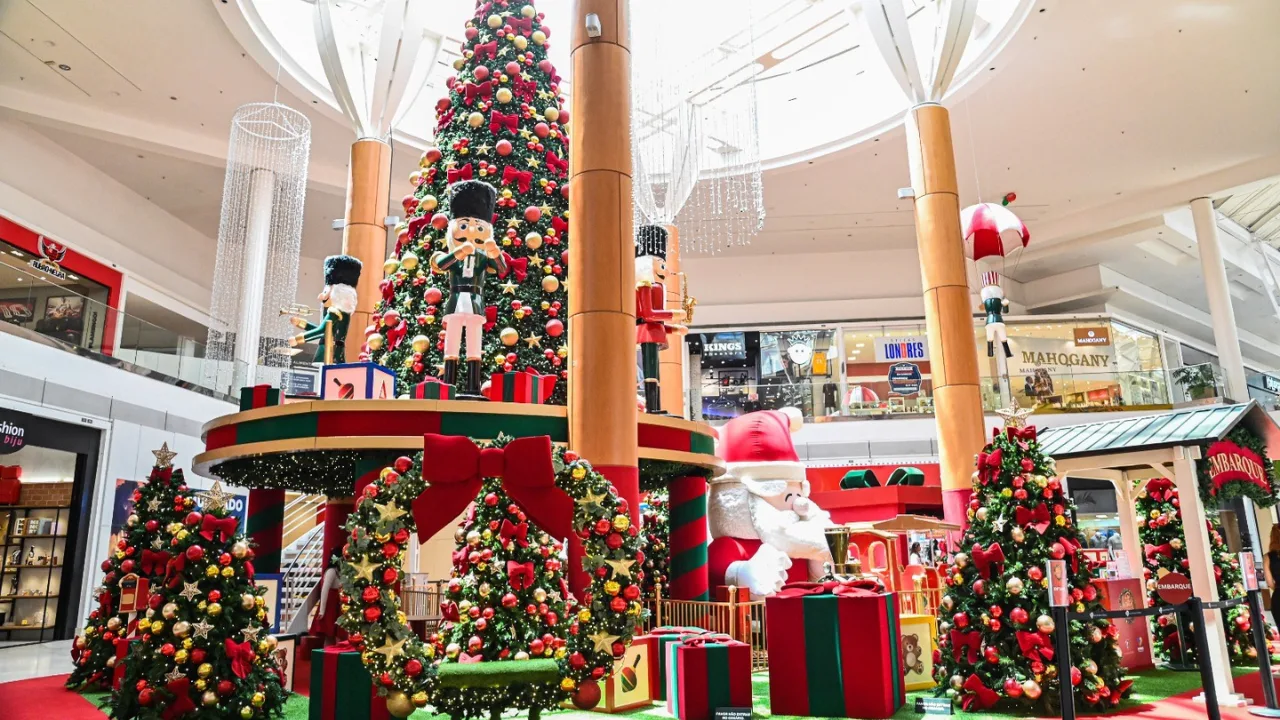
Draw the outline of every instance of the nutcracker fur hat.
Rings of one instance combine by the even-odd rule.
[[[726,464],[726,474],[712,480],[711,484],[730,483],[741,483],[753,494],[767,497],[783,492],[788,483],[802,483],[804,496],[808,496],[809,488],[804,465],[799,460],[791,435],[802,426],[801,412],[795,408],[753,412],[731,420],[719,429],[720,442],[716,453]]]
[[[668,233],[664,227],[653,225],[642,225],[636,231],[636,243],[635,254],[636,258],[647,257],[656,257],[666,260],[667,254]]]
[[[450,187],[450,210],[452,219],[465,218],[475,218],[490,224],[493,219],[497,196],[495,189],[487,183],[479,180],[469,180],[456,183]]]
[[[336,255],[327,257],[324,262],[324,284],[328,286],[343,285],[354,287],[358,284],[362,269],[362,262],[354,257],[346,255]]]

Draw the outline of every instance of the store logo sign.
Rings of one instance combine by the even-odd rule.
[[[890,392],[897,395],[914,395],[919,393],[921,389],[922,375],[918,365],[908,362],[899,362],[890,367],[888,375],[888,380],[890,387]]]
[[[926,338],[922,336],[910,336],[899,338],[879,338],[875,339],[876,357],[877,362],[918,361],[923,361],[928,359]]]
[[[1239,481],[1254,484],[1262,488],[1264,492],[1270,493],[1262,458],[1254,452],[1231,441],[1224,440],[1213,443],[1209,446],[1206,456],[1209,466],[1209,473],[1215,494],[1226,482]]]
[[[1076,347],[1087,346],[1109,346],[1111,342],[1109,334],[1109,328],[1105,326],[1098,327],[1082,327],[1074,328],[1074,343]]]
[[[26,431],[24,427],[4,420],[0,420],[0,454],[9,454],[17,451],[25,446],[25,433]]]
[[[65,258],[67,251],[66,247],[44,237],[40,236],[38,240],[38,247],[40,258],[34,258],[28,263],[32,268],[58,279],[65,280],[68,276],[66,272],[61,269],[60,264]]]
[[[1263,389],[1269,392],[1280,394],[1280,378],[1267,374],[1263,374],[1262,379]]]

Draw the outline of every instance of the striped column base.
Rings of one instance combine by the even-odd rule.
[[[707,480],[699,476],[674,478],[669,484],[670,512],[669,527],[670,573],[669,588],[670,598],[678,600],[710,600],[707,558],[708,539],[707,512]]]

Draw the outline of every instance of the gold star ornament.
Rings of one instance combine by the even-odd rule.
[[[389,523],[405,515],[406,511],[402,509],[393,502],[383,504],[374,504],[374,509],[379,514],[378,523]]]
[[[374,649],[374,652],[383,655],[388,661],[403,654],[403,647],[407,640],[400,640],[392,642],[389,638],[384,638],[384,642],[381,647]]]
[[[523,339],[528,344],[528,348],[541,347],[541,342],[542,336],[538,335],[532,335]]]
[[[615,575],[627,577],[631,577],[631,567],[635,561],[633,560],[605,560],[606,564],[612,569]]]
[[[201,500],[201,507],[205,513],[221,509],[225,509],[227,501],[234,496],[224,491],[219,481],[215,480],[214,485],[207,491],[197,495]]]
[[[362,579],[369,582],[373,581],[372,573],[379,567],[380,563],[374,562],[370,562],[367,556],[362,556],[360,562],[354,562],[350,564],[356,571],[358,579]]]
[[[507,281],[500,286],[503,294],[509,294],[514,295],[518,286],[513,282]]]
[[[594,493],[589,490],[580,498],[578,498],[577,503],[584,506],[599,505],[606,496],[606,493]]]
[[[155,457],[155,466],[162,469],[172,467],[172,459],[178,454],[169,450],[167,442],[164,442],[159,450],[155,450],[151,451]]]
[[[609,635],[602,631],[598,631],[588,637],[594,644],[595,651],[600,652],[612,653],[612,644],[618,640],[620,636],[614,635]]]
[[[1034,412],[1034,408],[1018,408],[1015,403],[1009,408],[996,410],[996,413],[1003,421],[1005,428],[1020,428],[1026,426],[1026,419]]]

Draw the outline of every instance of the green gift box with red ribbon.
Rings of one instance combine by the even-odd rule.
[[[321,649],[312,650],[311,662],[309,720],[391,720],[384,698],[378,696],[369,672],[365,667],[360,654],[348,643],[344,642]]]
[[[258,408],[280,405],[280,390],[266,384],[240,388],[240,411]]]
[[[487,397],[493,402],[509,402],[535,404],[544,404],[551,395],[557,379],[555,375],[540,375],[533,372],[509,371],[511,372],[492,373]]]
[[[750,645],[732,639],[725,634],[702,633],[681,636],[679,642],[670,642],[665,647],[666,658],[667,712],[680,720],[710,720],[717,708],[751,708],[753,704],[751,681],[752,650]]]
[[[412,387],[410,395],[411,399],[451,400],[456,398],[454,385],[445,383],[435,378],[429,378],[425,381],[417,384]]]
[[[771,659],[769,667],[771,712],[777,715],[870,718],[890,718],[905,702],[905,689],[902,675],[897,595],[885,592],[875,581],[829,582],[821,583],[792,583],[765,600],[767,642]]]

